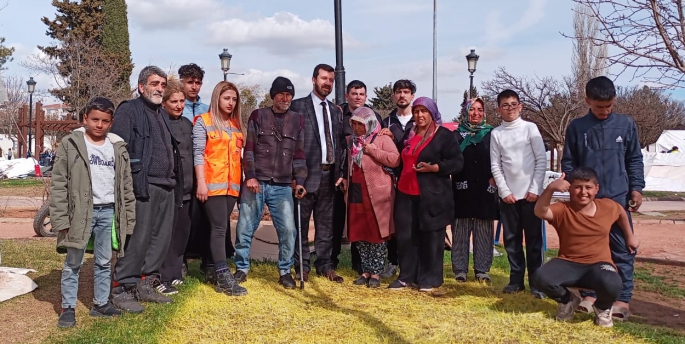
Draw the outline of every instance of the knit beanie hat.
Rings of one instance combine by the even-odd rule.
[[[276,94],[283,92],[289,93],[294,97],[295,93],[294,86],[290,80],[284,77],[278,76],[273,82],[270,91],[270,95],[272,100]]]

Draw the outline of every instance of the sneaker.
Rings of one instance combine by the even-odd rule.
[[[122,312],[114,307],[110,302],[107,303],[99,306],[98,305],[94,305],[92,309],[90,311],[90,315],[96,317],[110,317],[119,316],[123,313]]]
[[[556,321],[569,321],[573,319],[575,311],[581,301],[580,297],[575,294],[575,293],[568,291],[570,295],[570,300],[566,303],[558,303],[558,310],[556,316]]]
[[[393,263],[388,263],[385,267],[383,271],[380,273],[380,277],[383,278],[390,278],[394,276],[397,272],[398,268],[397,265],[391,264]]]
[[[419,288],[419,292],[431,292],[433,289],[433,287],[427,286],[420,286]]]
[[[205,282],[211,285],[216,285],[216,272],[215,268],[213,264],[207,264],[207,265],[204,270],[205,280]]]
[[[136,292],[136,287],[131,287],[127,288],[123,286],[118,286],[111,289],[111,301],[114,306],[119,309],[127,312],[136,313],[140,313],[144,311],[145,307],[137,301]]]
[[[467,274],[464,272],[460,272],[455,275],[456,282],[466,282],[467,280]]]
[[[596,307],[593,304],[593,308],[596,316],[594,320],[594,324],[599,326],[602,327],[613,327],[612,310],[613,307],[609,307],[611,308],[605,310],[601,310]]]
[[[516,293],[525,291],[525,287],[521,285],[512,284],[508,284],[503,290],[503,292],[507,294],[514,294]]]
[[[361,274],[358,278],[353,281],[353,284],[356,285],[365,285],[369,282],[369,278],[366,277],[362,275]]]
[[[289,272],[286,274],[281,276],[279,279],[278,283],[284,287],[286,289],[293,289],[296,287],[296,283],[293,279]]]
[[[75,315],[75,311],[74,308],[63,308],[61,314],[60,314],[57,326],[60,328],[67,328],[74,327],[76,323]]]
[[[161,282],[157,279],[156,279],[153,285],[153,286],[158,293],[169,296],[169,295],[173,295],[178,293],[178,291],[172,284],[172,282]]]
[[[173,279],[175,280],[171,281],[171,285],[174,286],[178,286],[183,284],[185,282],[181,279]]]
[[[388,289],[395,290],[400,290],[408,288],[410,288],[410,286],[406,283],[403,282],[398,279],[388,285]]]
[[[496,248],[493,247],[493,257],[498,257],[503,256],[503,254],[499,252]]]
[[[534,297],[534,298],[538,299],[542,299],[546,298],[546,295],[542,292],[536,289],[532,288],[531,289],[531,293]]]
[[[139,281],[136,286],[137,295],[136,296],[138,301],[146,302],[163,303],[170,303],[173,301],[170,297],[157,293],[153,286],[159,281],[157,276],[147,276],[146,278]]]
[[[245,272],[241,270],[237,270],[233,276],[235,280],[239,283],[242,283],[246,281],[247,279],[247,275]]]
[[[486,285],[490,285],[491,283],[491,279],[488,273],[476,273],[475,276],[476,280],[481,283],[485,283]]]
[[[217,278],[215,289],[218,292],[224,293],[230,296],[242,296],[247,294],[247,289],[239,285],[239,284],[235,279],[233,275],[228,269],[224,271],[216,274]]]
[[[369,278],[368,281],[367,287],[370,288],[379,288],[381,283],[379,279],[375,278]]]

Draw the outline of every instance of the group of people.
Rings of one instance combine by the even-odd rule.
[[[376,288],[399,270],[399,276],[387,286],[392,290],[414,288],[426,293],[444,284],[443,257],[447,225],[452,227],[452,267],[457,282],[467,282],[470,240],[473,236],[475,280],[490,284],[494,220],[504,224],[504,240],[512,273],[504,293],[523,292],[526,266],[532,294],[541,299],[546,295],[560,302],[560,320],[568,319],[578,307],[585,306],[611,321],[611,307],[617,298],[626,311],[632,288],[632,257],[637,245],[624,209],[638,209],[644,180],[636,159],[640,151],[632,119],[611,112],[615,89],[609,78],[592,79],[586,90],[591,113],[569,124],[563,163],[568,181],[558,180],[542,193],[546,164],[544,142],[535,124],[520,118],[522,107],[517,93],[507,89],[497,96],[497,111],[504,123],[495,129],[487,123],[483,98],[469,99],[465,105],[465,115],[455,133],[444,127],[438,105],[428,97],[415,98],[416,86],[409,80],[399,80],[392,85],[395,108],[385,120],[366,105],[366,85],[358,80],[348,83],[342,108],[328,100],[334,84],[334,68],[322,63],[313,69],[311,94],[294,100],[295,88],[288,78],[276,77],[269,92],[274,105],[252,111],[245,125],[241,119],[240,92],[233,83],[222,81],[215,86],[208,106],[198,97],[205,71],[191,63],[180,68],[178,81],[155,66],[144,67],[138,78],[139,98],[125,101],[115,108],[107,98],[92,98],[83,115],[83,125],[62,140],[54,163],[50,209],[53,230],[58,231],[58,250],[67,253],[62,275],[62,309],[57,326],[74,327],[78,277],[85,251],[94,251],[95,287],[92,316],[116,316],[123,312],[144,312],[143,302],[170,303],[182,281],[188,251],[199,253],[206,281],[218,291],[235,297],[248,294],[241,284],[249,278],[251,242],[267,205],[278,237],[278,283],[286,289],[296,288],[295,278],[308,282],[311,271],[335,283],[345,282],[336,272],[343,237],[351,242],[352,266],[360,275],[352,284]],[[550,221],[560,233],[560,260],[550,262],[575,271],[572,277],[543,264],[541,219]],[[570,201],[549,206],[552,191],[570,191]],[[588,293],[583,303],[565,288],[574,287],[595,290],[597,298]],[[230,238],[230,218],[237,203],[239,211],[234,248]],[[313,215],[315,258],[312,262],[308,243],[309,223]],[[235,253],[236,270],[231,272],[226,259]],[[594,202],[594,196],[614,199]],[[118,255],[112,268],[112,251]],[[606,137],[619,135],[615,143]]]

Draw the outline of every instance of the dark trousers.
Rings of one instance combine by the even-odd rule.
[[[339,190],[336,190],[334,196],[333,230],[333,244],[331,258],[334,270],[338,268],[339,261],[339,257],[342,247],[342,240],[345,227],[347,211],[345,200],[345,193]],[[353,269],[361,274],[361,257],[356,242],[350,244],[351,258],[351,264]]]
[[[190,228],[191,224],[190,217],[190,200],[183,202],[182,208],[177,208],[175,212],[171,241],[167,255],[161,268],[161,280],[167,282],[182,278],[181,272],[185,250],[190,236]]]
[[[603,262],[592,264],[582,264],[555,258],[538,269],[534,274],[533,278],[537,287],[550,298],[561,303],[567,303],[570,299],[570,291],[566,288],[571,287],[589,289],[593,289],[598,297],[594,304],[598,309],[603,310],[609,309],[618,298],[621,292],[622,284],[621,278],[612,264],[608,262]]]
[[[629,303],[632,297],[632,292],[634,285],[633,281],[634,275],[634,261],[636,252],[632,254],[628,251],[626,244],[625,237],[621,228],[618,223],[614,223],[611,228],[609,236],[610,238],[610,248],[612,256],[612,259],[618,270],[618,273],[622,281],[622,286],[618,301]],[[581,292],[581,296],[585,297],[588,296],[595,297],[594,293],[588,292]],[[632,230],[633,228],[632,217],[630,213],[626,208],[626,210]]]
[[[444,245],[446,233],[445,228],[428,229],[420,227],[420,203],[419,196],[413,196],[405,194],[398,190],[396,194],[394,209],[394,215],[400,271],[398,279],[407,284],[415,283],[422,287],[440,287],[443,283],[443,267]]]
[[[190,213],[191,223],[190,236],[186,250],[186,258],[189,256],[199,256],[201,259],[201,269],[205,269],[208,264],[213,264],[213,261],[209,245],[211,230],[209,222],[206,213],[204,204],[198,200],[194,195],[190,203]],[[226,235],[225,247],[227,258],[232,257],[235,251],[230,235]],[[230,233],[230,223],[226,233]]]
[[[217,264],[225,265],[227,256],[226,251],[226,238],[230,236],[230,216],[236,204],[237,198],[232,196],[209,196],[204,204],[205,210],[210,225],[209,246],[211,254],[212,263]]]
[[[313,213],[315,229],[315,250],[317,257],[314,265],[317,273],[322,274],[334,268],[331,258],[333,246],[333,239],[334,235],[333,230],[334,194],[335,190],[333,178],[334,167],[327,171],[322,171],[321,181],[318,190],[313,193],[308,193],[301,199],[294,202],[300,202],[301,220],[301,232],[298,238],[302,243],[302,249],[303,267],[305,271],[310,272],[310,250],[307,244],[309,228],[309,221]],[[299,262],[299,253],[296,248],[294,256],[296,262]],[[297,203],[295,205],[295,218],[297,218]],[[295,263],[296,270],[299,270],[299,264]]]
[[[132,234],[126,242],[125,255],[117,260],[113,279],[121,285],[132,285],[138,282],[142,276],[158,275],[167,253],[171,241],[174,216],[174,194],[172,190],[149,184],[149,199],[136,201],[136,224]]]
[[[398,266],[399,265],[398,256],[398,248],[396,236],[392,236],[387,242],[387,249],[388,253],[387,254],[388,262],[393,265]]]
[[[534,210],[535,202],[529,202],[524,199],[511,204],[500,201],[500,220],[503,224],[504,245],[507,252],[510,266],[510,280],[509,284],[523,286],[526,267],[528,268],[528,278],[530,287],[535,288],[532,277],[535,272],[543,263],[544,252],[543,251],[542,220],[534,215]],[[525,256],[523,249],[523,240],[525,236],[526,248]]]

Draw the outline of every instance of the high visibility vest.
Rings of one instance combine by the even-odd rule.
[[[201,117],[206,127],[207,137],[206,145],[204,153],[204,166],[205,178],[208,189],[208,196],[221,196],[228,195],[237,197],[239,194],[242,175],[241,156],[244,141],[243,134],[233,120],[229,121],[229,125],[222,133],[218,128],[213,125],[212,119],[210,113],[205,113],[195,118]]]

